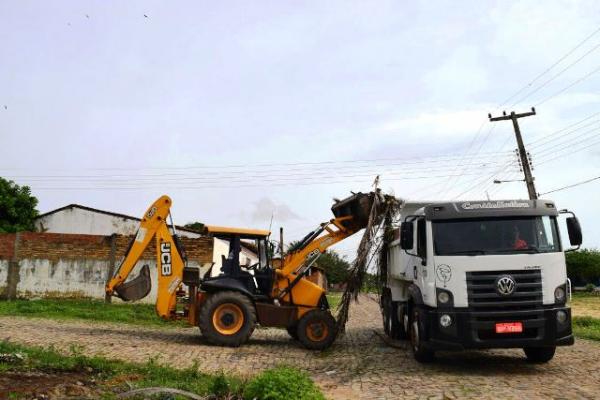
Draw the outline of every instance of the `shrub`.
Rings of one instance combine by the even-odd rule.
[[[568,277],[572,280],[574,285],[579,286],[583,286],[589,283],[600,285],[600,251],[593,249],[585,249],[574,252],[570,252],[566,254],[567,269]]]
[[[595,285],[591,283],[590,283],[585,286],[585,291],[588,292],[594,292],[595,288]]]
[[[290,399],[305,400],[323,400],[325,399],[317,386],[315,385],[307,374],[294,368],[286,366],[281,366],[276,368],[264,371],[249,381],[244,390],[244,398],[250,400],[254,399],[261,400],[286,400]]]

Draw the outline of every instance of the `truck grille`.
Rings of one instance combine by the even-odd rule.
[[[541,271],[537,270],[515,270],[511,271],[487,271],[467,272],[467,286],[469,307],[474,311],[499,311],[536,309],[543,304],[543,299]],[[498,278],[507,274],[512,277],[516,283],[515,291],[510,296],[501,296],[496,289],[496,282]]]
[[[489,271],[467,272],[467,284],[469,307],[472,312],[473,319],[471,322],[479,340],[510,340],[518,338],[533,338],[537,337],[544,324],[542,307],[543,299],[541,271],[537,270],[516,270],[512,271]],[[495,323],[503,321],[522,321],[525,327],[523,333],[507,335],[496,334],[494,330]],[[512,295],[506,296],[499,295],[496,290],[496,282],[498,278],[505,275],[509,275],[514,279],[516,286]]]

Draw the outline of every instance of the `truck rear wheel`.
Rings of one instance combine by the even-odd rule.
[[[203,335],[210,343],[218,345],[237,347],[246,342],[251,335],[255,327],[256,321],[256,314],[254,306],[248,297],[238,292],[230,291],[224,291],[209,295],[206,301],[201,307],[199,314],[199,327]]]
[[[386,294],[382,301],[382,307],[384,330],[387,336],[393,339],[407,339],[407,334],[405,329],[399,318],[398,310],[403,306],[398,302],[392,301],[390,296]]]
[[[410,332],[411,346],[415,360],[422,363],[430,362],[434,359],[435,355],[434,351],[428,349],[423,346],[423,340],[426,336],[425,326],[422,324],[421,312],[417,306],[413,306],[412,315],[410,319]]]
[[[335,320],[329,311],[317,309],[308,312],[301,317],[297,325],[297,338],[306,348],[314,350],[324,350],[332,344],[336,336],[336,324]]]
[[[553,358],[555,353],[556,347],[524,347],[524,351],[528,361],[532,363],[545,363],[549,361]]]

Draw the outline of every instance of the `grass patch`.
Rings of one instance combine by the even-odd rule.
[[[600,308],[600,293],[594,292],[575,292],[572,294],[571,305],[573,308],[582,307],[586,308],[589,307]]]
[[[0,345],[0,354],[20,354],[24,356],[23,362],[5,361],[0,360],[0,371],[42,371],[48,373],[71,372],[85,372],[96,377],[97,385],[105,389],[103,399],[116,399],[117,393],[129,390],[126,381],[135,388],[154,387],[165,387],[185,390],[202,396],[214,395],[218,398],[237,399],[241,398],[272,400],[291,398],[309,400],[317,400],[324,399],[323,395],[307,374],[294,368],[283,366],[264,371],[248,381],[223,374],[206,374],[198,371],[198,364],[185,369],[177,369],[164,365],[153,359],[144,364],[132,363],[98,357],[83,356],[78,348],[72,347],[70,355],[61,354],[53,348],[45,348],[25,346],[3,341]]]
[[[600,319],[585,316],[583,317],[573,317],[573,330],[575,335],[582,338],[600,341]]]
[[[331,310],[335,310],[341,302],[342,294],[341,292],[329,292],[327,295],[327,299]]]
[[[128,304],[113,304],[91,299],[41,299],[37,300],[26,300],[0,301],[0,315],[15,316],[38,317],[63,320],[77,319],[107,322],[115,322],[151,326],[185,326],[184,321],[172,322],[163,321],[156,315],[155,306],[151,304],[134,303]]]
[[[16,316],[35,317],[62,320],[89,320],[103,322],[110,322],[157,327],[177,327],[188,326],[185,321],[164,321],[156,315],[154,304],[132,303],[106,303],[102,301],[89,299],[47,299],[23,300],[0,301],[0,316]],[[327,298],[331,309],[335,311],[341,300],[341,293],[328,293]]]

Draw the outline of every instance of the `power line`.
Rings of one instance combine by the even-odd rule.
[[[498,108],[501,108],[525,90],[530,87],[538,80],[552,70],[556,66],[572,54],[590,39],[594,36],[600,31],[600,27],[599,27],[589,35],[581,41],[574,47],[561,57],[549,67],[541,73],[537,75],[534,79],[520,89],[514,94],[505,100]]]
[[[528,98],[532,95],[536,93],[558,77],[578,63],[584,58],[586,57],[594,51],[600,48],[600,43],[599,43],[593,47],[573,62],[546,81],[539,86],[537,88],[530,92],[519,100],[511,105],[511,108]]]
[[[365,169],[370,167],[359,167],[329,168],[322,170],[307,170],[299,171],[305,173],[292,173],[286,170],[284,174],[277,174],[266,171],[216,172],[211,172],[206,175],[173,173],[157,174],[141,174],[133,175],[123,174],[101,175],[6,175],[4,177],[18,179],[53,180],[68,180],[72,179],[79,180],[83,179],[88,180],[93,180],[114,179],[144,181],[145,180],[191,180],[232,179],[267,178],[280,177],[285,178],[294,177],[313,177],[317,175],[325,175],[329,176],[341,173],[368,173],[372,174],[385,173],[396,174],[400,172],[443,171],[448,171],[447,166],[443,164],[439,165],[428,165],[400,168],[404,164],[389,164],[376,169]],[[499,161],[483,161],[470,164],[471,166],[483,169],[492,168],[500,163]]]
[[[570,136],[578,132],[583,129],[591,126],[600,122],[600,120],[596,120],[589,123],[567,132],[560,136],[554,135],[556,137],[550,137],[544,141],[539,141],[535,144],[527,146],[531,149],[535,149],[542,148],[547,146],[553,142],[564,139],[565,137]],[[600,127],[596,127],[589,130],[574,136],[574,138],[580,137],[586,134],[599,128]]]
[[[237,164],[221,164],[203,165],[172,167],[174,166],[154,167],[137,167],[133,168],[119,167],[95,168],[88,168],[85,170],[112,171],[121,171],[134,170],[138,171],[149,170],[186,170],[205,169],[212,170],[216,169],[221,171],[227,169],[240,169],[257,168],[261,169],[267,167],[285,167],[285,169],[279,169],[276,171],[285,171],[296,170],[289,167],[304,166],[298,170],[312,169],[324,166],[320,168],[330,168],[325,165],[348,164],[358,164],[378,162],[397,161],[402,162],[394,165],[440,163],[447,163],[463,157],[464,156],[456,154],[454,155],[442,155],[423,157],[401,157],[385,158],[363,159],[357,159],[305,162],[279,163],[259,163]],[[32,168],[1,168],[2,171],[27,170]],[[485,154],[498,155],[500,153],[494,152]],[[375,166],[386,165],[390,165],[387,163],[375,165]],[[485,155],[478,158],[487,158]],[[45,168],[46,171],[50,169]]]
[[[592,143],[574,150],[570,147],[556,153],[553,153],[554,157],[543,159],[542,160],[537,162],[537,165],[540,165],[545,164],[554,160],[568,156],[582,151],[597,145],[600,144],[600,139],[599,141],[593,142]],[[567,152],[564,151],[564,150],[571,150]]]
[[[542,137],[527,143],[527,146],[530,146],[541,141],[544,141],[550,137],[556,135],[582,123],[583,122],[588,120],[600,114],[600,111],[598,111],[578,121],[560,129]],[[581,129],[590,125],[591,124],[589,124],[582,127],[576,129]],[[600,121],[600,120],[595,120],[592,124],[597,122]]]
[[[553,144],[549,147],[545,147],[543,150],[538,153],[538,155],[546,155],[554,151],[554,149],[564,146],[572,146],[588,141],[597,137],[600,133],[600,126],[595,128],[587,131],[579,135],[565,141]],[[590,136],[583,137],[591,133],[596,133]],[[584,139],[580,140],[574,141],[574,139],[580,139],[582,138]]]
[[[582,82],[588,78],[592,75],[600,71],[600,66],[598,66],[598,67],[569,85],[565,87],[559,91],[545,98],[536,104],[535,107],[538,107],[545,103],[551,99],[563,93],[574,86]]]
[[[541,193],[540,196],[564,190],[578,186],[600,179],[600,176],[595,177],[584,181],[579,182],[566,186],[555,189],[552,190],[544,193]]]
[[[351,183],[358,182],[356,179],[352,180],[332,180],[326,179],[300,180],[298,179],[286,182],[282,182],[282,178],[277,180],[263,180],[252,184],[216,185],[211,185],[193,186],[189,185],[183,186],[179,185],[165,184],[158,186],[148,186],[144,185],[128,186],[120,186],[116,185],[110,186],[70,186],[60,187],[56,186],[42,187],[34,187],[35,190],[107,190],[118,189],[129,190],[152,189],[164,189],[168,188],[181,189],[220,189],[229,188],[252,187],[300,185],[312,185],[342,183]],[[405,177],[391,178],[387,178],[383,175],[382,181],[404,181],[430,179],[445,178],[451,177],[455,175],[419,176],[410,175]],[[348,178],[364,177],[368,180],[361,180],[364,182],[371,179],[374,175],[347,175]],[[119,184],[132,184],[129,182],[119,182]],[[481,172],[475,172],[471,175],[477,175]],[[337,179],[335,176],[330,179]],[[157,182],[147,182],[151,184]]]

